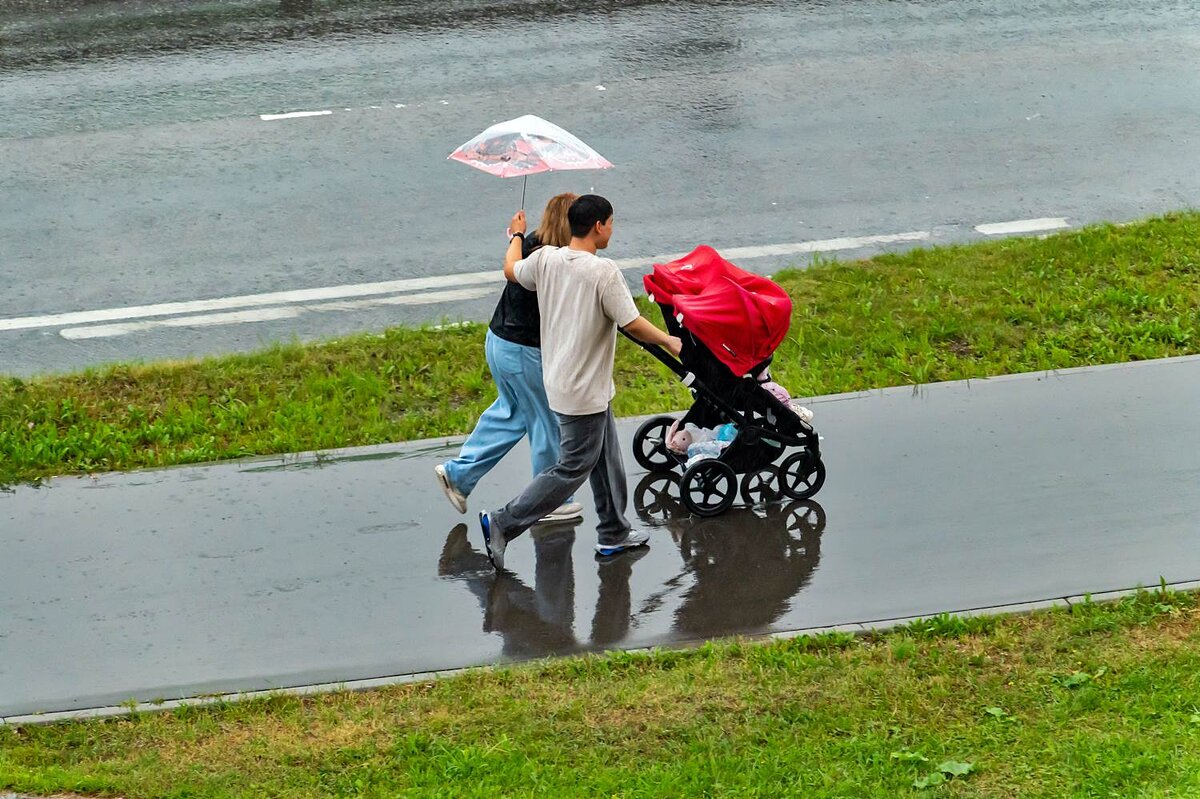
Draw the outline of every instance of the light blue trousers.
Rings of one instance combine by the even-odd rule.
[[[557,416],[549,408],[543,382],[540,349],[517,344],[498,337],[488,329],[485,346],[486,359],[498,392],[497,400],[484,411],[456,458],[445,463],[444,467],[451,484],[464,495],[469,495],[483,476],[490,470],[527,434],[530,440],[532,475],[537,475],[555,465],[559,455],[559,426]]]

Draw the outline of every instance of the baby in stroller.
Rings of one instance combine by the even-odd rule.
[[[712,247],[702,246],[680,260],[658,265],[643,279],[646,291],[661,308],[669,334],[682,338],[683,346],[679,361],[658,347],[641,345],[678,375],[694,396],[694,404],[682,418],[658,416],[644,422],[634,436],[634,456],[640,465],[652,472],[683,469],[680,485],[681,499],[692,513],[709,517],[726,511],[740,494],[748,505],[785,496],[802,500],[816,495],[826,476],[810,411],[791,401],[785,389],[771,381],[769,369],[774,352],[788,332],[792,303],[785,291],[769,279],[749,273],[722,259]],[[679,434],[713,430],[712,446],[698,449]]]

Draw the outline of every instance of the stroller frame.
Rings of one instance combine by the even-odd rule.
[[[731,507],[739,492],[748,505],[786,497],[805,500],[817,494],[825,480],[825,467],[820,457],[819,438],[814,429],[755,380],[771,362],[771,356],[753,368],[750,374],[739,378],[675,318],[672,306],[659,303],[669,333],[680,338],[684,346],[678,360],[657,345],[642,343],[622,330],[623,334],[669,368],[691,392],[695,402],[681,419],[667,415],[653,417],[644,422],[635,434],[634,455],[639,464],[651,472],[670,472],[685,466],[680,482],[681,498],[690,511],[701,516],[716,516]],[[703,459],[686,468],[687,457],[677,454],[667,446],[667,435],[677,420],[679,426],[689,423],[708,428],[731,421],[738,429],[738,436],[718,457]]]

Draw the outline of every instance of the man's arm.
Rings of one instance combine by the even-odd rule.
[[[524,210],[520,210],[511,219],[509,229],[512,236],[509,242],[504,261],[504,273],[507,280],[514,283],[518,282],[514,270],[515,264],[522,259],[522,254],[524,243],[524,235],[527,231],[527,224]]]
[[[678,337],[672,336],[663,331],[644,317],[639,315],[634,321],[624,327],[623,330],[642,342],[648,344],[656,344],[668,350],[673,356],[678,357],[681,351],[681,341]]]

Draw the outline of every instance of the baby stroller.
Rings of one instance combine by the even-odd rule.
[[[656,264],[652,273],[644,277],[645,290],[661,308],[668,331],[683,341],[679,361],[658,346],[636,342],[673,371],[690,390],[695,402],[682,419],[664,415],[648,419],[635,433],[633,454],[638,463],[652,473],[684,469],[679,483],[681,498],[690,512],[702,516],[716,516],[731,507],[740,492],[747,505],[785,497],[801,500],[814,496],[822,487],[826,472],[820,456],[818,436],[807,421],[760,384],[768,379],[772,354],[785,337],[790,322],[791,300],[783,289],[765,277],[750,274],[725,261],[712,247],[702,246],[683,258],[667,264]],[[737,437],[716,456],[695,460],[688,466],[689,458],[668,446],[668,433],[689,423],[709,429],[732,422]]]

